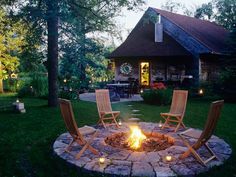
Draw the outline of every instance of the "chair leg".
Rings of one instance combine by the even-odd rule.
[[[90,145],[96,136],[97,136],[98,132],[96,131],[93,135],[88,142],[88,148],[93,154],[97,155],[99,153],[97,149],[96,149]]]
[[[95,137],[96,137],[98,132],[95,132],[92,137],[91,137],[89,141],[86,142],[86,143],[80,151],[76,156],[76,159],[79,159],[86,150],[87,149],[89,149],[92,153],[96,155],[100,153],[94,148],[90,145]]]
[[[212,156],[205,161],[205,163],[206,163],[214,159],[215,158],[220,161],[220,160],[212,150],[206,143],[204,145],[205,147],[209,152]]]
[[[169,121],[168,122],[169,116],[167,117],[162,116],[165,120],[164,125],[163,123],[162,129],[164,129],[168,123]]]
[[[179,156],[179,159],[183,159],[187,157],[192,153],[194,157],[198,160],[199,163],[205,166],[206,166],[206,162],[207,163],[212,160],[212,159],[217,158],[209,147],[209,145],[208,147],[205,143],[204,145],[207,149],[207,150],[213,154],[214,155],[209,158],[209,160],[208,158],[205,162],[196,151],[188,142],[183,136],[179,135],[182,140],[184,143],[189,149],[185,152]]]
[[[175,132],[177,132],[181,124],[181,122],[179,122],[176,127],[174,131]]]
[[[101,122],[104,128],[107,128],[103,119],[101,119]]]
[[[120,127],[117,121],[116,122],[116,118],[120,115],[119,114],[115,114],[113,115],[112,113],[114,123],[116,124],[117,128],[119,128]]]
[[[71,147],[75,141],[76,140],[72,139],[68,146],[65,148],[65,151],[69,153],[71,151]]]
[[[185,129],[186,129],[186,127],[183,122],[182,120],[181,122],[181,126]]]

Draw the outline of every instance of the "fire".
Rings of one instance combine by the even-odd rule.
[[[132,149],[139,149],[141,147],[142,141],[146,139],[146,136],[142,133],[141,129],[137,126],[130,126],[131,133],[127,140],[127,141],[129,145]]]

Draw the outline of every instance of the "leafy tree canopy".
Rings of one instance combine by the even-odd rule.
[[[19,64],[19,55],[22,51],[22,48],[25,44],[25,40],[24,36],[26,32],[23,22],[21,21],[15,22],[17,21],[12,21],[12,19],[8,17],[7,16],[3,9],[0,9],[0,61],[1,65],[0,72],[0,79],[4,79],[8,77],[11,73],[15,72]]]

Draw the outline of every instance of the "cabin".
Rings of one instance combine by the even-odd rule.
[[[134,78],[141,85],[139,86],[147,87],[156,82],[174,82],[181,83],[186,80],[190,80],[193,83],[199,83],[199,81],[208,81],[217,79],[219,77],[220,63],[219,59],[226,55],[229,49],[229,45],[227,43],[229,32],[221,26],[211,22],[190,17],[154,8],[149,7],[125,41],[108,56],[114,64],[115,76],[115,81],[120,82],[124,82]]]

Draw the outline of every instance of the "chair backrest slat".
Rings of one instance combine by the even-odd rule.
[[[216,128],[217,122],[220,116],[221,111],[224,104],[224,100],[220,100],[218,101],[212,102],[208,115],[208,117],[204,128],[198,140],[194,145],[194,148],[199,148],[200,146],[208,141],[214,132],[215,128]]]
[[[105,89],[100,89],[95,91],[96,95],[96,99],[97,107],[99,115],[100,117],[100,112],[108,112],[112,111],[111,103],[110,101],[109,90]]]
[[[170,111],[170,113],[178,114],[182,114],[182,118],[184,116],[187,102],[188,92],[187,90],[174,90],[173,93],[172,101]]]
[[[64,121],[66,125],[66,127],[68,131],[73,138],[79,138],[83,141],[82,135],[80,133],[78,129],[78,127],[74,117],[74,115],[71,103],[69,100],[61,99],[59,99],[59,102],[62,116]]]

